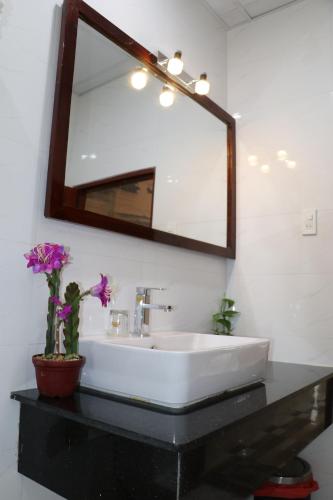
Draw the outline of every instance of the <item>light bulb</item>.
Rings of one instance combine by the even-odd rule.
[[[296,165],[296,161],[291,160],[287,160],[286,162],[286,166],[291,169],[294,169],[295,168],[297,164]]]
[[[132,87],[138,90],[140,90],[144,88],[147,84],[148,78],[148,73],[146,68],[137,68],[131,75],[130,79]]]
[[[200,79],[195,83],[195,92],[200,95],[205,95],[209,93],[210,88],[210,84],[208,80],[207,79],[207,75],[208,74],[204,73],[200,75]]]
[[[167,69],[170,74],[174,75],[178,75],[182,73],[184,63],[183,62],[181,58],[182,54],[181,51],[176,51],[173,57],[168,60]]]
[[[270,172],[270,166],[267,164],[265,164],[261,166],[261,169],[262,173],[267,174]]]
[[[159,97],[160,104],[164,107],[169,107],[174,103],[175,95],[173,91],[169,86],[165,85],[164,85],[162,89],[161,93]]]
[[[285,161],[287,159],[288,155],[287,151],[283,150],[279,150],[277,153],[277,159],[280,161]]]
[[[258,164],[258,157],[255,155],[252,155],[248,156],[248,162],[250,166],[257,166]]]

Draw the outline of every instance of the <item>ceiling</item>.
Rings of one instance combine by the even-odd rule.
[[[264,15],[282,8],[284,8],[301,1],[302,0],[204,0],[207,6],[211,8],[214,12],[221,20],[226,29],[231,29],[242,24],[250,22]]]

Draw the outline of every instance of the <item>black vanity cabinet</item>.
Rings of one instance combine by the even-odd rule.
[[[117,400],[102,393],[82,389],[69,399],[49,399],[40,397],[36,389],[14,392],[11,397],[21,403],[18,467],[19,472],[69,500],[97,500],[101,499],[124,500],[239,500],[244,499],[272,475],[274,470],[296,455],[332,422],[332,385],[333,369],[282,363],[270,363],[267,381],[247,391],[184,414],[174,414]]]

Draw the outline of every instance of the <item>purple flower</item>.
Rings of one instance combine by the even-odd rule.
[[[106,307],[108,302],[110,302],[111,295],[111,291],[112,291],[109,285],[108,278],[102,274],[101,275],[101,281],[90,289],[90,294],[95,297],[98,297],[101,301],[103,307]]]
[[[70,305],[64,304],[63,305],[58,296],[50,296],[50,301],[57,306],[58,306],[56,313],[57,317],[62,320],[66,321],[68,317],[71,314],[72,310],[72,306]]]
[[[59,298],[60,297],[55,296],[51,296],[50,299],[51,302],[56,305],[61,306],[62,304]]]
[[[59,319],[66,321],[68,317],[71,313],[72,312],[72,308],[71,305],[67,305],[65,304],[57,311],[57,315]]]
[[[69,254],[65,250],[64,246],[56,244],[50,243],[42,243],[44,244],[39,244],[35,247],[28,253],[23,256],[28,260],[27,268],[32,267],[34,273],[38,273],[43,272],[48,273],[52,273],[53,270],[59,270],[68,262],[69,258]]]

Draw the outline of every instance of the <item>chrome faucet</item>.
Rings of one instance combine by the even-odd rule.
[[[149,335],[149,314],[151,309],[162,310],[168,312],[174,310],[174,307],[169,305],[159,305],[150,303],[151,293],[152,290],[156,290],[160,291],[167,290],[164,288],[156,288],[136,287],[136,297],[134,317],[134,335],[142,337],[142,336]]]

